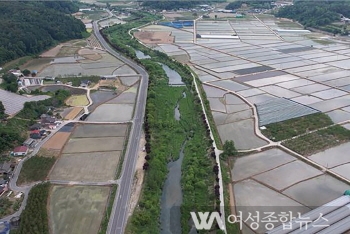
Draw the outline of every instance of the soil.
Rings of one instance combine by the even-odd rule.
[[[144,146],[146,142],[145,140],[144,133],[142,133],[139,146],[139,153],[138,158],[136,163],[135,174],[135,175],[132,188],[130,201],[129,212],[128,216],[131,216],[135,208],[138,203],[142,188],[142,186],[144,178],[144,174],[143,165],[145,161],[144,157],[146,156],[146,152],[143,152],[143,146]]]
[[[47,51],[43,52],[40,56],[41,57],[55,57],[59,52],[63,45],[61,44],[59,45],[58,45],[55,47]]]
[[[174,36],[171,36],[171,32],[151,31],[143,31],[139,32],[135,32],[134,35],[136,38],[144,43],[149,44],[170,44],[174,42]]]
[[[73,120],[83,109],[83,107],[75,107],[63,118],[69,120]]]
[[[51,150],[61,150],[64,145],[68,139],[71,133],[65,132],[56,132],[55,135],[50,138],[43,146],[43,148]]]

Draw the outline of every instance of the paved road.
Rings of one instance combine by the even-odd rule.
[[[138,153],[139,140],[140,140],[146,101],[148,84],[148,73],[134,62],[122,56],[111,48],[101,35],[98,29],[98,22],[94,20],[93,25],[94,32],[96,37],[100,43],[109,53],[133,68],[136,72],[140,74],[142,78],[141,78],[139,91],[134,114],[133,124],[131,129],[126,154],[125,152],[123,169],[120,180],[120,185],[118,188],[108,226],[107,233],[110,234],[119,234],[123,233],[126,225],[131,188],[135,171],[135,166]]]

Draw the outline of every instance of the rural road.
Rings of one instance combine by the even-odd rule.
[[[93,30],[96,37],[102,46],[104,48],[111,54],[135,70],[142,77],[140,83],[139,91],[135,108],[132,128],[131,129],[126,152],[124,158],[125,158],[120,180],[120,185],[118,188],[114,202],[108,226],[107,233],[110,234],[120,234],[124,232],[127,219],[129,202],[135,170],[135,166],[138,153],[139,140],[140,140],[146,101],[147,97],[148,79],[149,78],[147,72],[141,67],[134,62],[124,57],[112,49],[102,36],[98,28],[98,21],[93,21]]]

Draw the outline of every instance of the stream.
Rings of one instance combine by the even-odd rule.
[[[145,55],[142,51],[136,50],[135,49],[136,57],[139,59],[146,59],[151,58],[149,55]]]
[[[168,84],[172,86],[182,86],[186,85],[182,82],[182,79],[178,72],[177,72],[166,65],[161,63],[159,63],[162,67],[169,79],[169,80]]]
[[[163,188],[163,192],[161,200],[161,214],[160,218],[161,226],[161,234],[181,234],[181,212],[180,208],[182,203],[182,190],[180,180],[181,182],[181,169],[182,163],[184,156],[184,151],[187,141],[184,141],[181,147],[178,160],[168,163],[168,168],[169,172]]]
[[[181,212],[180,208],[182,203],[182,197],[183,199],[181,184],[181,178],[182,170],[181,172],[182,163],[184,156],[184,151],[187,141],[186,139],[182,145],[179,154],[179,158],[175,161],[169,162],[167,166],[168,170],[168,175],[163,187],[163,191],[161,199],[161,214],[160,218],[161,228],[161,234],[181,234]],[[178,122],[180,119],[180,115],[179,106],[181,98],[177,103],[174,112],[174,117]],[[182,98],[186,98],[186,94],[184,91],[182,94]]]

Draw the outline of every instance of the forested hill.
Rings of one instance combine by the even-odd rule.
[[[37,54],[58,42],[79,38],[82,38],[82,34],[85,30],[84,24],[80,21],[69,15],[79,10],[72,2],[23,2],[11,1],[9,2],[0,2],[0,65],[6,62],[26,55]]]
[[[192,8],[197,6],[201,4],[209,4],[217,2],[222,2],[225,0],[179,0],[175,1],[167,0],[161,0],[157,1],[151,0],[141,0],[142,4],[142,6],[154,9],[161,10],[176,10],[181,8],[186,9]]]
[[[340,19],[340,14],[346,17],[350,17],[350,0],[328,1],[307,1],[295,1],[293,5],[284,7],[280,9],[276,15],[278,17],[283,17],[293,19],[298,21],[306,27],[310,27],[321,28],[321,26],[327,25],[331,23]]]

